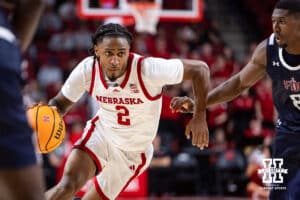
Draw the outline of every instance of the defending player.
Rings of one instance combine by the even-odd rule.
[[[115,199],[131,180],[143,172],[149,165],[153,151],[152,142],[157,131],[162,103],[161,94],[163,85],[176,84],[187,79],[192,80],[194,93],[196,101],[195,106],[195,114],[186,129],[187,134],[192,132],[192,144],[202,148],[208,145],[208,132],[205,113],[207,92],[209,83],[209,69],[204,62],[194,60],[164,59],[150,57],[146,58],[134,53],[130,53],[130,46],[132,39],[131,33],[125,28],[117,24],[101,25],[91,39],[93,47],[91,51],[94,56],[84,59],[73,71],[57,96],[50,100],[50,104],[57,107],[61,114],[66,113],[72,104],[78,100],[84,92],[88,91],[91,96],[95,97],[99,104],[99,109],[95,117],[87,123],[83,137],[78,141],[69,157],[65,168],[63,177],[57,185],[46,193],[46,199],[51,200],[69,200],[85,183],[89,179],[94,177],[94,187],[89,189],[83,199],[87,200],[106,199]]]
[[[300,199],[300,107],[300,0],[281,0],[277,2],[272,14],[273,34],[267,39],[261,42],[255,50],[249,63],[237,74],[216,88],[209,92],[207,106],[232,100],[242,92],[250,87],[267,74],[271,77],[273,85],[273,97],[274,103],[279,114],[279,117],[276,126],[276,134],[273,146],[273,158],[279,158],[283,159],[283,164],[282,168],[288,169],[288,174],[281,174],[283,177],[283,183],[273,184],[272,190],[270,196],[270,200],[296,200]],[[176,111],[185,112],[193,111],[193,101],[186,97],[175,97],[171,103],[171,108]]]
[[[25,51],[29,45],[34,34],[43,9],[43,4],[41,0],[0,0],[0,92],[1,96],[0,101],[0,165],[0,199],[11,200],[40,200],[44,199],[44,185],[41,167],[37,163],[35,152],[32,142],[32,132],[27,122],[25,111],[22,99],[21,84],[21,53]]]

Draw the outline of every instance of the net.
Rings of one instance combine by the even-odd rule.
[[[156,27],[159,20],[160,13],[161,9],[161,5],[159,3],[153,2],[128,2],[127,4],[127,8],[129,11],[133,16],[135,20],[135,30],[138,32],[144,32],[152,34],[156,34]]]

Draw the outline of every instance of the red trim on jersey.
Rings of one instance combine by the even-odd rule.
[[[73,148],[79,149],[85,152],[92,158],[96,165],[98,173],[99,172],[103,171],[102,170],[102,166],[100,160],[98,160],[97,156],[87,147],[81,144],[79,145],[75,145]]]
[[[132,66],[132,63],[134,55],[135,54],[131,53],[130,52],[128,61],[127,65],[127,69],[125,77],[123,81],[120,86],[122,89],[124,88],[128,81]]]
[[[96,177],[93,178],[95,179],[93,179],[95,187],[99,195],[102,200],[109,200],[109,199],[103,192],[100,186]]]
[[[130,73],[131,71],[131,67],[134,55],[135,54],[131,53],[130,52],[127,65],[126,74],[124,79],[120,86],[123,89],[125,86],[129,78]],[[98,60],[98,65],[100,73],[100,79],[102,83],[106,90],[108,87],[108,86],[106,82],[104,76],[105,78],[105,76],[103,72],[102,67],[100,64],[100,60]]]
[[[87,147],[85,145],[90,138],[95,128],[95,123],[99,120],[99,116],[97,116],[93,118],[91,122],[91,125],[86,135],[83,140],[80,144],[74,146],[73,148],[77,148],[82,150],[86,152],[94,161],[95,162],[98,169],[98,171],[100,171],[102,170],[102,166],[100,161],[98,159],[96,155]]]
[[[98,65],[100,76],[100,80],[105,88],[106,88],[107,90],[108,86],[106,82],[104,76],[105,78],[104,72],[103,74],[102,66],[100,64],[100,59],[96,60],[98,61]]]
[[[142,168],[146,163],[146,158],[145,153],[141,153],[141,158],[142,162],[137,168],[133,176],[130,178],[121,191],[122,192],[129,184],[133,179],[139,175]]]
[[[91,135],[93,132],[95,128],[95,123],[99,120],[99,116],[96,116],[96,117],[92,119],[90,128],[89,129],[85,137],[81,143],[82,144],[79,144],[84,146],[87,142],[91,136]]]
[[[96,66],[95,65],[96,61],[94,60],[96,60],[94,57],[92,72],[92,78],[89,91],[89,94],[92,95],[94,86],[96,71]]]
[[[154,100],[158,100],[162,95],[162,93],[161,93],[156,96],[154,96],[154,97],[149,94],[146,88],[142,79],[142,72],[141,70],[142,66],[142,62],[144,59],[144,57],[140,57],[138,60],[137,69],[138,80],[139,80],[142,90],[147,99],[154,101]]]

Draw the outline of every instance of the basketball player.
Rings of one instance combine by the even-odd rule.
[[[43,4],[41,0],[0,0],[0,92],[1,96],[0,101],[0,155],[0,199],[7,200],[40,200],[44,199],[44,183],[41,169],[37,162],[32,141],[32,132],[28,125],[22,100],[21,85],[21,53],[25,51],[31,41],[39,21],[43,8]]]
[[[239,73],[209,92],[207,104],[208,105],[230,101],[261,79],[267,74],[271,77],[273,85],[273,100],[279,114],[279,117],[276,126],[276,134],[273,145],[273,158],[278,158],[283,159],[283,165],[274,167],[288,169],[288,173],[273,174],[274,177],[284,177],[276,180],[283,183],[272,184],[270,198],[272,200],[300,200],[300,0],[281,0],[277,2],[272,14],[273,34],[257,46],[249,62]],[[174,110],[181,112],[190,112],[193,107],[193,101],[186,97],[177,97],[172,100],[170,107]]]
[[[153,151],[152,142],[157,131],[162,103],[161,93],[163,85],[177,84],[186,79],[192,80],[195,99],[195,114],[188,125],[186,131],[192,133],[192,143],[200,148],[208,146],[208,131],[205,112],[209,78],[209,69],[204,62],[194,60],[164,59],[151,57],[147,58],[130,52],[130,46],[132,39],[131,33],[125,28],[117,24],[107,24],[99,27],[92,38],[92,57],[87,57],[72,72],[57,96],[50,100],[49,104],[56,107],[61,114],[66,113],[72,104],[78,100],[86,90],[99,102],[99,109],[95,117],[87,123],[83,136],[76,144],[69,157],[65,167],[63,177],[58,184],[46,193],[46,199],[51,200],[69,200],[85,183],[89,179],[94,177],[94,186],[89,189],[83,198],[84,200],[115,199],[122,190],[128,185],[131,180],[143,172],[149,165]]]

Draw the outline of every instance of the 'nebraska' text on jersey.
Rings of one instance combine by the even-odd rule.
[[[109,138],[116,145],[120,148],[129,151],[134,151],[143,150],[151,144],[157,132],[161,110],[161,102],[162,104],[161,93],[156,96],[151,96],[148,92],[144,84],[141,71],[143,57],[136,54],[130,54],[128,63],[128,67],[123,80],[120,85],[109,86],[105,80],[105,76],[98,61],[94,63],[92,75],[91,86],[89,93],[98,101],[99,108],[97,115],[99,118],[98,122],[103,128],[103,135]]]
[[[273,98],[274,103],[279,114],[279,118],[277,124],[277,128],[285,132],[300,132],[300,56],[288,54],[284,49],[278,46],[275,39],[274,34],[272,34],[269,38],[267,42],[267,71],[272,80]]]

